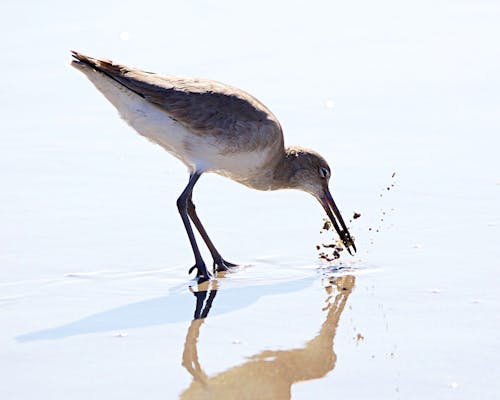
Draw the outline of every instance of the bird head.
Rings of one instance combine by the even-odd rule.
[[[351,248],[356,252],[356,247],[353,239],[349,233],[341,214],[333,199],[329,189],[329,182],[331,175],[331,170],[325,159],[320,155],[312,150],[295,147],[288,147],[286,153],[288,176],[288,187],[304,191],[314,196],[321,204],[330,219],[332,224],[349,253],[353,255]]]

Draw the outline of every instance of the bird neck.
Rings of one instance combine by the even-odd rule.
[[[287,147],[282,150],[279,155],[273,158],[265,167],[260,169],[257,174],[249,176],[239,177],[230,177],[245,185],[254,189],[267,191],[269,190],[290,189],[296,187],[293,177],[297,171],[297,160],[299,149],[298,147]]]
[[[281,158],[276,165],[272,173],[271,186],[270,190],[289,189],[295,188],[293,177],[297,171],[297,167],[296,163],[298,151],[299,147],[292,147],[290,146],[285,148]]]

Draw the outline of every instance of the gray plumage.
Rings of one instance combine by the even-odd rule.
[[[297,189],[310,193],[320,202],[350,254],[356,248],[338,209],[334,202],[328,187],[331,171],[326,160],[313,150],[297,147],[285,147],[281,125],[271,111],[257,99],[242,90],[211,80],[160,75],[72,52],[74,58],[72,65],[84,73],[101,92],[117,109],[121,115],[137,132],[160,145],[188,166],[190,173],[189,182],[177,202],[178,207],[195,256],[195,265],[200,279],[209,279],[209,274],[200,252],[191,225],[192,221],[212,254],[215,272],[226,270],[235,265],[224,260],[211,241],[196,213],[192,198],[192,189],[204,172],[215,172],[257,190]]]
[[[86,56],[80,53],[73,52],[73,56],[80,62],[100,71],[166,112],[171,118],[180,123],[192,132],[199,135],[213,135],[221,142],[229,144],[234,151],[242,151],[257,150],[279,142],[283,147],[283,135],[281,125],[275,116],[267,107],[254,97],[242,90],[216,81],[206,79],[181,77],[156,74],[114,63],[109,60],[101,60]]]

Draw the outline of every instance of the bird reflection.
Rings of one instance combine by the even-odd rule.
[[[253,356],[246,362],[210,377],[203,370],[200,364],[197,351],[197,343],[201,327],[210,310],[213,301],[217,293],[217,280],[205,282],[194,292],[197,301],[194,319],[189,327],[186,338],[183,355],[182,364],[192,376],[193,380],[189,387],[181,394],[180,399],[216,399],[220,400],[229,399],[291,399],[291,385],[297,382],[321,378],[334,369],[336,361],[336,355],[333,349],[333,344],[340,317],[345,307],[348,298],[354,287],[355,281],[355,276],[343,276],[330,279],[325,289],[327,294],[326,305],[322,310],[328,313],[318,335],[306,343],[304,347],[290,350],[266,350]]]

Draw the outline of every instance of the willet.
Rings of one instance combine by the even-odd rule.
[[[116,108],[123,119],[139,133],[162,147],[185,164],[189,171],[189,182],[176,202],[195,257],[195,264],[189,271],[197,270],[197,276],[202,279],[209,279],[210,275],[202,258],[190,223],[191,219],[212,255],[214,272],[225,270],[235,265],[224,260],[210,239],[197,215],[192,198],[193,187],[204,172],[212,172],[227,177],[251,188],[259,190],[296,189],[310,193],[320,202],[345,246],[352,256],[351,248],[356,252],[356,246],[332,197],[328,186],[331,170],[324,158],[310,149],[292,146],[285,147],[281,125],[271,111],[257,99],[241,90],[213,80],[160,75],[121,65],[108,60],[91,58],[73,50],[72,66],[83,72],[96,87]]]

